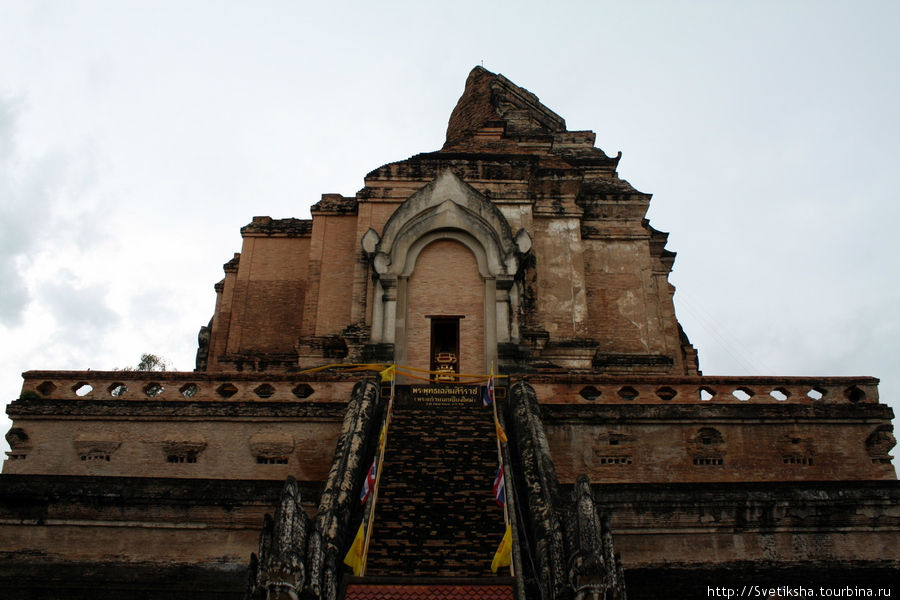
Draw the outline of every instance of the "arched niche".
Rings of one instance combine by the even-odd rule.
[[[394,344],[394,360],[405,365],[408,327],[407,317],[409,279],[415,271],[418,255],[430,244],[438,240],[453,240],[467,247],[475,257],[479,274],[483,282],[485,367],[497,360],[497,343],[518,342],[517,306],[520,294],[515,281],[521,255],[530,249],[531,241],[524,229],[513,236],[508,223],[497,207],[448,169],[398,207],[386,224],[381,236],[371,229],[363,236],[362,246],[369,256],[376,275],[372,316],[371,343]]]

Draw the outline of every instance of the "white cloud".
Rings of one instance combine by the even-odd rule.
[[[669,248],[679,253],[674,275],[679,314],[708,374],[745,371],[680,300],[682,294],[714,319],[716,332],[760,369],[781,373],[871,374],[882,378],[882,398],[900,409],[897,320],[900,201],[900,115],[900,83],[891,75],[900,61],[900,4],[887,2],[756,4],[572,2],[548,11],[545,3],[524,2],[518,10],[466,1],[436,11],[430,5],[269,3],[262,7],[218,2],[119,4],[85,2],[10,3],[0,29],[0,164],[0,363],[0,393],[5,401],[17,396],[24,368],[107,368],[135,363],[141,352],[161,353],[182,369],[192,369],[197,330],[213,314],[213,284],[222,277],[221,265],[240,249],[239,228],[257,214],[304,217],[322,192],[352,194],[362,186],[364,174],[384,163],[441,147],[446,122],[470,68],[480,62],[536,93],[574,129],[593,129],[606,153],[624,152],[619,172],[640,190],[655,193],[649,216],[654,227],[671,232]]]

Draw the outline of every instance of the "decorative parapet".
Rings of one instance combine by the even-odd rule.
[[[530,375],[526,380],[535,389],[543,404],[727,404],[875,404],[879,403],[878,387],[879,379],[872,377],[770,377],[624,375],[619,376],[574,374],[570,375]]]
[[[530,375],[525,378],[544,404],[759,404],[792,405],[879,404],[878,379],[871,377],[742,377],[720,376],[653,376],[647,375],[615,376],[573,374],[569,375]],[[300,400],[311,402],[346,402],[355,382],[351,374],[319,373],[305,375],[245,373],[105,371],[26,371],[20,400],[64,400],[177,401],[290,402]]]
[[[345,375],[320,373],[309,375],[294,375],[272,374],[262,378],[256,373],[147,372],[137,371],[28,371],[23,374],[24,381],[19,401],[40,400],[105,401],[200,402],[206,401],[227,402],[298,402],[345,403],[356,381]]]

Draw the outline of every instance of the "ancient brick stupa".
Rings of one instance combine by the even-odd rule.
[[[21,397],[10,404],[10,453],[1,478],[0,595],[9,598],[490,598],[543,599],[698,598],[743,585],[835,588],[846,585],[889,589],[900,563],[900,493],[891,461],[893,413],[878,400],[877,380],[870,377],[729,377],[701,375],[696,351],[677,321],[668,277],[676,256],[645,217],[651,198],[617,176],[618,160],[597,148],[593,131],[568,131],[564,120],[506,77],[475,67],[451,116],[443,148],[373,169],[356,195],[324,194],[307,219],[256,217],[242,229],[243,247],[224,267],[212,320],[201,332],[195,372],[25,372]]]

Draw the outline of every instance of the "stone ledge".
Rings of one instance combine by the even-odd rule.
[[[123,598],[144,600],[242,600],[247,577],[246,565],[237,565],[232,563],[184,564],[65,562],[13,553],[0,553],[0,596],[6,600],[31,600],[35,598],[77,600],[119,600]]]
[[[22,507],[32,507],[57,502],[72,502],[114,506],[167,503],[174,504],[194,504],[205,503],[216,506],[231,505],[247,502],[277,505],[283,485],[283,480],[236,480],[90,476],[34,475],[2,474],[0,479],[0,505],[7,508]],[[317,503],[321,490],[321,482],[299,482],[304,501]]]
[[[651,499],[669,498],[674,500],[698,503],[703,499],[715,496],[725,498],[768,497],[773,498],[808,497],[817,501],[826,502],[838,497],[844,498],[880,496],[900,508],[900,480],[882,481],[859,480],[855,481],[815,481],[799,482],[793,481],[771,482],[694,482],[629,484],[612,484],[592,483],[592,490],[600,503],[615,501],[642,502]],[[572,485],[560,485],[562,496],[570,493]]]
[[[632,404],[620,403],[591,405],[579,404],[542,404],[540,408],[545,425],[564,423],[594,424],[625,420],[661,420],[668,421],[689,419],[694,422],[717,420],[730,420],[746,422],[763,421],[770,422],[782,420],[809,420],[821,423],[831,418],[843,422],[874,422],[890,421],[893,417],[893,410],[887,405],[834,405],[758,404],[734,404],[730,405],[716,404]]]
[[[615,536],[632,536],[668,534],[678,536],[721,534],[748,535],[787,533],[793,535],[876,534],[896,536],[900,533],[900,481],[845,481],[637,484],[592,484],[592,491],[599,508],[610,516]],[[884,560],[900,565],[900,543],[891,548],[882,548]],[[564,498],[573,485],[561,485],[560,492]],[[675,556],[666,558],[667,563],[677,561]]]
[[[260,417],[290,419],[309,421],[341,422],[346,411],[346,403],[276,402],[232,402],[138,401],[114,401],[92,400],[74,402],[70,400],[17,400],[7,405],[7,414],[11,417],[53,417],[63,419],[67,417],[98,416],[108,417],[115,416],[158,418],[235,418]]]

